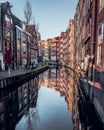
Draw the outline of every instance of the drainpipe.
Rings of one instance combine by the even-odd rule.
[[[92,3],[92,30],[93,28],[92,33],[92,37],[91,46],[91,50],[92,64],[92,68],[91,75],[92,73],[91,80],[92,84],[93,82],[92,96],[92,101],[93,103],[94,95],[94,83],[95,69],[95,62],[96,48],[96,38],[97,34],[96,34],[97,20],[97,4],[98,4],[97,0],[93,0]]]

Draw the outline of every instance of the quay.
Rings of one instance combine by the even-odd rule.
[[[53,63],[49,62],[48,64],[52,66],[52,65],[55,66],[55,65],[58,66],[62,67],[62,66],[69,69],[74,72],[74,76],[76,76],[73,78],[78,79],[75,81],[79,81],[73,84],[75,85],[72,85],[76,88],[75,89],[78,89],[78,97],[79,97],[78,106],[82,108],[77,108],[80,109],[81,109],[81,113],[84,113],[83,118],[84,119],[85,119],[85,123],[87,126],[88,122],[94,123],[92,122],[96,122],[96,126],[100,124],[101,124],[101,128],[100,127],[99,125],[99,129],[104,129],[104,102],[102,97],[104,97],[104,89],[99,87],[100,86],[95,85],[96,82],[93,84],[86,78],[81,76],[81,73],[76,71],[76,70],[72,68],[69,66],[61,64]],[[95,74],[95,78],[94,81],[96,81],[95,79],[96,79],[96,75],[98,75],[98,72],[94,71],[96,72]],[[75,90],[76,94],[77,92],[76,90]],[[86,117],[86,119],[84,118]]]
[[[0,73],[0,90],[5,89],[11,89],[9,88],[13,86],[14,83],[15,85],[15,86],[20,83],[20,84],[26,82],[24,81],[31,79],[29,78],[34,77],[38,74],[49,68],[49,66],[45,64],[41,66],[37,66],[36,68],[32,69],[23,69],[11,70],[10,72],[10,76],[8,72],[9,71],[1,72]]]

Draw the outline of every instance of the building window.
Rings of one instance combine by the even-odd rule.
[[[22,32],[21,36],[22,34],[21,39],[22,43],[26,43],[26,34]]]
[[[23,44],[23,52],[26,52],[26,46],[27,45]]]
[[[17,43],[17,50],[19,53],[20,49],[20,45],[21,44]]]
[[[100,43],[98,46],[98,65],[101,65],[102,53],[102,48],[101,50],[102,47]]]
[[[99,12],[101,12],[104,7],[104,0],[100,0],[99,5]]]
[[[104,24],[103,22],[100,26],[99,24],[98,31],[98,46],[97,59],[97,64],[101,66],[102,62],[103,55],[102,57],[103,50],[103,46],[104,36]]]
[[[17,28],[16,33],[17,39],[20,40],[21,34],[21,33]]]

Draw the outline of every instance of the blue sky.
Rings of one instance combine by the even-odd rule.
[[[78,0],[29,0],[31,4],[33,14],[35,17],[35,21],[38,25],[39,22],[39,31],[41,35],[41,39],[43,40],[43,39],[45,40],[49,38],[54,38],[56,36],[60,36],[61,32],[66,30],[68,26],[69,20],[74,18],[75,13]],[[14,14],[21,19],[24,20],[24,16],[23,11],[25,6],[26,0],[8,0],[8,2],[10,2],[11,5],[13,5],[12,11],[13,13]],[[6,2],[7,0],[0,0],[0,2]]]

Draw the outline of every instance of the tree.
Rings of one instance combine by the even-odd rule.
[[[35,20],[35,14],[33,17],[33,24],[35,25],[37,32],[39,29],[39,21],[37,24]]]
[[[26,24],[29,24],[32,18],[32,8],[30,3],[29,0],[27,0],[25,5],[24,12],[24,16]]]

